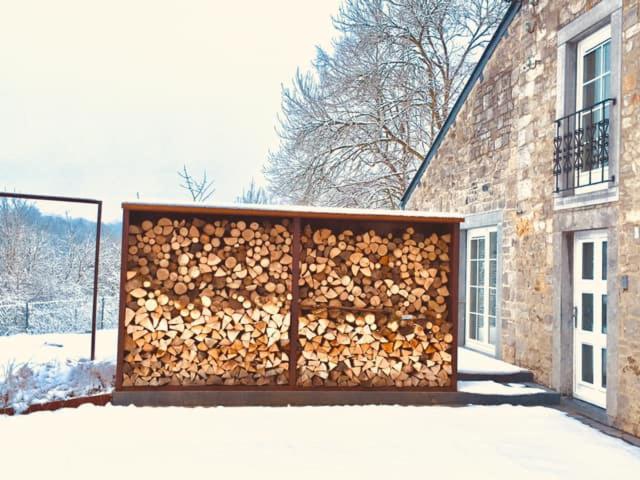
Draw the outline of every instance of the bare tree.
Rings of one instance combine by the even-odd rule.
[[[272,195],[280,202],[347,206],[394,207],[409,183],[466,80],[477,56],[500,20],[505,7],[502,0],[347,0],[333,23],[340,34],[332,53],[319,49],[312,73],[298,73],[291,86],[283,90],[282,113],[278,130],[281,140],[279,149],[271,153],[265,172]]]
[[[186,165],[184,165],[182,171],[178,171],[178,175],[182,180],[180,187],[186,190],[190,195],[194,202],[203,202],[210,198],[215,191],[213,179],[208,181],[206,169],[200,179],[196,178],[188,172]]]
[[[269,203],[269,201],[266,190],[262,187],[258,186],[253,178],[252,178],[250,183],[248,189],[243,188],[242,194],[236,198],[236,203],[257,204],[265,204]]]

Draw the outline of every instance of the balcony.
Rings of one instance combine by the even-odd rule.
[[[609,171],[610,137],[610,117],[611,109],[616,103],[616,99],[610,98],[586,108],[556,120],[556,134],[554,140],[554,156],[553,171],[555,179],[555,192],[559,194],[577,194],[590,192],[607,188],[608,184],[615,181],[615,175],[611,175]]]

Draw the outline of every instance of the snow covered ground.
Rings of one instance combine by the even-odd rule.
[[[458,391],[477,394],[494,395],[527,395],[537,393],[544,393],[545,390],[538,388],[515,383],[507,384],[498,383],[493,381],[458,381]]]
[[[32,404],[109,392],[113,388],[115,372],[116,330],[103,330],[98,332],[96,342],[96,361],[90,362],[90,334],[53,334],[31,335],[22,334],[10,336],[0,337],[0,407],[11,407],[19,413]]]
[[[0,417],[0,467],[4,478],[90,479],[136,478],[333,479],[381,479],[404,478],[540,480],[637,479],[640,471],[640,449],[605,435],[555,410],[539,407],[379,407],[199,408],[84,407],[13,417]]]
[[[90,334],[61,333],[59,334],[20,334],[8,336],[0,336],[0,365],[4,365],[11,361],[18,363],[43,363],[53,360],[65,361],[71,359],[90,358]],[[97,330],[96,341],[96,359],[100,360],[115,359],[117,344],[117,329]]]
[[[468,373],[500,373],[509,374],[521,372],[523,370],[519,367],[490,357],[463,347],[458,347],[458,371]]]

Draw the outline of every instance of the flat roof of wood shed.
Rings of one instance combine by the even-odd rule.
[[[306,218],[352,219],[357,220],[382,221],[449,223],[460,223],[464,221],[464,217],[454,213],[401,210],[342,208],[302,206],[275,205],[235,204],[211,204],[187,203],[123,202],[122,207],[126,210],[131,211],[157,213],[167,212],[182,213],[233,215],[280,217],[292,216]]]

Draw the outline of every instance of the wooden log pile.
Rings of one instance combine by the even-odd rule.
[[[289,342],[292,257],[292,236],[288,219],[277,223],[264,220],[256,222],[221,220],[209,222],[199,219],[173,219],[164,217],[133,222],[129,225],[126,282],[124,288],[126,293],[123,386],[200,385],[279,385],[288,383]]]
[[[302,314],[299,320],[299,339],[301,354],[297,361],[298,386],[441,387],[450,385],[452,372],[453,324],[448,318],[447,299],[449,295],[448,280],[450,269],[449,246],[452,240],[449,234],[421,234],[410,227],[398,234],[379,234],[373,230],[357,234],[348,229],[336,232],[328,228],[313,228],[307,224],[302,235],[302,257],[299,283]]]

